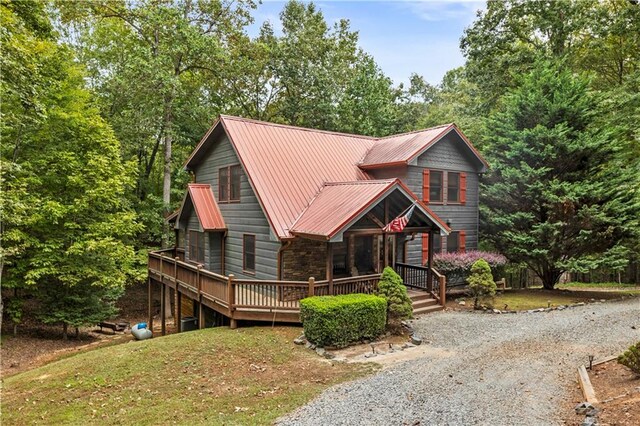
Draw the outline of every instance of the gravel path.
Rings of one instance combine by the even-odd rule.
[[[435,349],[417,359],[393,366],[365,379],[332,387],[312,402],[279,421],[283,425],[470,425],[561,425],[562,407],[569,386],[575,386],[577,365],[586,363],[590,353],[597,359],[618,353],[640,338],[640,302],[637,298],[621,302],[608,302],[546,313],[529,313],[496,315],[468,312],[444,312],[427,315],[413,322],[414,329]]]

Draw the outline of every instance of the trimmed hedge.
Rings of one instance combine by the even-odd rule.
[[[342,347],[354,342],[360,341],[364,339],[373,339],[384,333],[386,322],[387,304],[385,299],[374,295],[360,294],[350,294],[338,296],[322,296],[306,298],[300,301],[300,313],[306,339],[310,342],[319,346],[331,346]]]

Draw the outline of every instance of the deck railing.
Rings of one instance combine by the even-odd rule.
[[[203,265],[182,260],[179,252],[169,249],[149,253],[148,263],[149,277],[182,291],[190,293],[193,298],[202,298],[211,301],[219,311],[232,318],[237,311],[260,313],[288,312],[297,314],[299,310],[299,301],[305,297],[327,295],[337,295],[355,293],[372,293],[376,290],[381,274],[377,274],[334,279],[333,282],[311,278],[307,281],[248,280],[236,278],[232,275],[226,276],[203,269]]]

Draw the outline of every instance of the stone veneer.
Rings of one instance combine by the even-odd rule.
[[[282,279],[296,281],[301,280],[306,281],[309,277],[313,277],[317,280],[324,280],[326,277],[326,265],[327,243],[318,241],[301,238],[295,238],[287,249],[283,250]]]

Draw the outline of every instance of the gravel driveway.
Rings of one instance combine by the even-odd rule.
[[[435,350],[418,358],[393,366],[365,379],[332,387],[312,402],[279,421],[283,425],[466,425],[471,424],[494,425],[546,425],[561,424],[561,412],[568,387],[576,385],[576,367],[587,362],[589,353],[595,355],[597,359],[618,353],[640,338],[640,302],[637,298],[624,301],[597,304],[546,313],[530,313],[495,315],[470,312],[441,312],[427,315],[413,322],[414,328]]]

